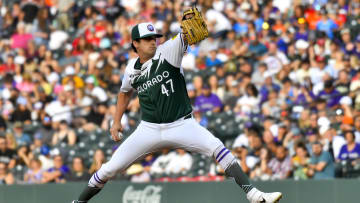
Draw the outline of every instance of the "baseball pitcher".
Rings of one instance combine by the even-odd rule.
[[[247,195],[248,200],[252,203],[265,202],[269,203],[278,202],[282,196],[280,192],[264,193],[252,186],[231,152],[223,144],[219,139],[212,135],[209,131],[198,124],[192,116],[192,109],[188,95],[181,65],[182,58],[187,49],[188,45],[194,44],[208,37],[207,27],[199,11],[195,7],[184,12],[181,24],[183,32],[157,47],[156,38],[163,36],[157,33],[152,23],[140,23],[132,28],[132,47],[139,57],[128,64],[125,71],[125,75],[118,96],[116,115],[110,131],[113,141],[120,141],[122,129],[120,122],[122,116],[127,107],[133,91],[137,91],[140,103],[142,114],[141,122],[135,131],[117,149],[110,160],[101,167],[97,172],[93,174],[87,186],[78,198],[72,203],[86,203],[103,188],[107,181],[118,172],[123,171],[135,161],[147,154],[166,148],[182,148],[189,151],[203,154],[214,158],[223,168],[227,176],[232,177]]]

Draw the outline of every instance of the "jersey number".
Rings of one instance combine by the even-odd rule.
[[[166,87],[165,84],[162,84],[161,87],[162,94],[167,94],[165,95],[169,96],[169,91]],[[168,84],[170,84],[171,89],[171,93],[174,93],[173,83],[172,79],[167,80],[165,83]]]

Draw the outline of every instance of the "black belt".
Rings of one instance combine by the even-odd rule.
[[[184,117],[184,120],[187,119],[193,118],[192,117],[192,113],[189,114]]]

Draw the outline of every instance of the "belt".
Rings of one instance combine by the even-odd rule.
[[[186,119],[189,119],[193,117],[192,114],[192,113],[189,114],[184,117],[184,121]]]

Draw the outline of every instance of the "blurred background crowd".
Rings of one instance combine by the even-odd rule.
[[[360,177],[360,0],[198,0],[196,4],[206,19],[210,33],[209,38],[196,45],[191,46],[182,61],[188,93],[194,108],[194,118],[223,141],[236,156],[243,170],[254,180],[295,179],[319,179],[340,177],[351,178]],[[87,181],[92,173],[108,160],[119,144],[111,141],[108,130],[115,112],[116,96],[119,90],[127,61],[137,56],[131,49],[130,27],[140,22],[151,21],[164,36],[157,41],[159,45],[181,31],[179,24],[184,6],[191,6],[193,1],[132,0],[0,0],[0,184],[16,184],[76,181]],[[210,158],[180,150],[165,150],[149,155],[115,178],[135,182],[158,181],[202,181],[221,180],[225,179],[223,170]],[[129,137],[140,121],[139,103],[135,94],[121,122],[125,130],[125,135]]]

